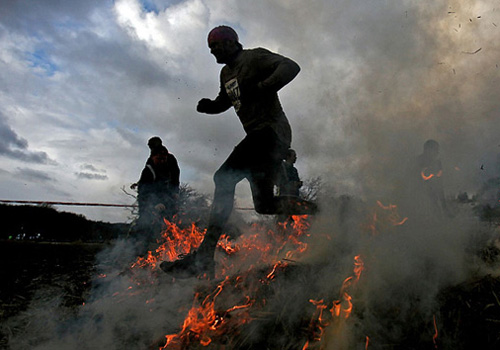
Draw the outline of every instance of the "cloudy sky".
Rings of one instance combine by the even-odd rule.
[[[297,166],[303,179],[320,176],[339,193],[349,193],[366,198],[388,198],[400,184],[397,176],[408,161],[420,153],[424,142],[431,137],[439,141],[444,165],[448,175],[447,193],[475,192],[484,180],[499,174],[497,156],[500,152],[500,40],[500,3],[492,0],[405,1],[397,0],[310,0],[306,2],[299,0],[118,0],[114,1],[80,0],[3,0],[0,7],[0,199],[118,203],[134,202],[121,190],[137,180],[148,155],[147,138],[157,134],[179,161],[182,181],[202,193],[213,194],[212,175],[244,133],[233,110],[214,116],[198,114],[194,108],[201,97],[216,97],[220,67],[208,51],[205,38],[210,29],[221,24],[231,25],[238,31],[241,43],[247,48],[262,46],[294,59],[303,69],[297,78],[282,90],[280,96],[294,133],[293,146],[299,155]],[[63,207],[95,219],[114,222],[125,220],[128,212],[121,209]],[[248,184],[238,186],[238,204],[248,205]]]

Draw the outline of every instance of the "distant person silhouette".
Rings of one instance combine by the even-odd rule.
[[[289,149],[284,160],[282,161],[280,174],[277,185],[279,197],[292,199],[300,197],[300,189],[304,183],[300,179],[298,171],[294,165],[297,160],[297,155],[295,150]],[[286,228],[291,227],[294,221],[292,215],[281,214],[276,217],[276,221],[278,225],[278,231],[286,235]]]
[[[415,187],[413,193],[413,197],[415,210],[421,215],[423,220],[430,218],[443,218],[446,216],[452,216],[446,202],[443,183],[443,169],[441,160],[439,156],[439,143],[432,139],[428,139],[423,146],[423,153],[417,156],[412,176]]]
[[[282,163],[282,170],[279,182],[279,196],[294,196],[299,197],[300,193],[300,189],[304,183],[300,179],[298,171],[294,165],[296,163],[297,157],[296,151],[290,148],[287,152],[285,159]]]
[[[171,220],[177,211],[177,202],[179,194],[180,175],[180,171],[177,160],[173,154],[169,153],[159,137],[154,137],[149,140],[148,145],[151,151],[150,155],[142,172],[139,181],[131,186],[132,189],[138,188],[138,194],[139,216],[137,222],[137,228],[141,231],[156,234],[162,224],[163,218]]]

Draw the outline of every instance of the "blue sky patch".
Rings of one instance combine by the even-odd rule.
[[[171,6],[173,6],[182,2],[184,0],[170,0],[165,3],[166,2],[155,0],[140,0],[143,9],[148,12],[153,12],[157,14],[162,11],[165,11],[165,9]]]
[[[157,14],[158,14],[159,10],[154,0],[140,0],[140,4],[141,3],[143,9],[148,12],[153,12]]]
[[[36,68],[40,68],[44,71],[46,76],[53,76],[55,72],[59,70],[56,64],[51,61],[49,55],[43,49],[39,49],[32,52],[27,53],[27,61],[30,62],[32,67]]]

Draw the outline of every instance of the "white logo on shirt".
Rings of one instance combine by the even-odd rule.
[[[227,94],[231,101],[234,107],[236,112],[238,112],[241,106],[240,95],[240,91],[238,83],[237,78],[232,78],[234,79],[231,79],[225,83],[225,87]]]

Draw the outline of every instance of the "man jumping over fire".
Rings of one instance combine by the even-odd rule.
[[[215,191],[206,235],[198,250],[174,262],[163,262],[160,266],[165,272],[182,277],[205,275],[212,278],[214,271],[214,254],[217,242],[232,211],[236,184],[245,178],[249,180],[255,209],[259,214],[285,214],[290,215],[313,214],[317,209],[313,203],[298,200],[293,202],[286,198],[275,197],[273,191],[282,161],[291,145],[291,129],[278,98],[278,91],[292,80],[300,72],[300,67],[290,59],[262,48],[250,49],[243,49],[236,32],[229,26],[219,26],[210,31],[208,38],[208,44],[211,53],[215,56],[217,63],[225,64],[220,73],[220,91],[215,100],[204,98],[198,102],[197,112],[209,114],[219,114],[233,106],[246,132],[246,137],[239,143],[214,175]]]

